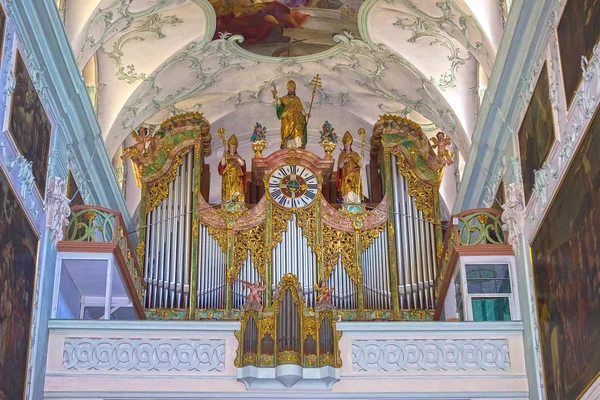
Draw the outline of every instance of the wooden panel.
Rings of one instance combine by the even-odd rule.
[[[600,371],[600,336],[597,331],[600,326],[600,296],[598,292],[600,285],[600,116],[597,112],[583,140],[532,245],[532,253],[541,344],[546,381],[546,387],[549,399],[576,399]]]

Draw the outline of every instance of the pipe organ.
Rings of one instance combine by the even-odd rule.
[[[377,320],[430,319],[436,304],[436,291],[434,286],[442,235],[439,210],[439,189],[444,163],[433,151],[417,124],[400,117],[384,116],[375,124],[370,146],[371,168],[378,165],[384,196],[380,203],[352,202],[331,205],[322,194],[323,182],[333,182],[335,163],[330,151],[323,158],[305,149],[282,149],[264,157],[257,153],[247,175],[245,163],[241,179],[250,179],[255,188],[262,184],[265,195],[255,204],[246,204],[247,194],[239,192],[243,182],[234,187],[237,193],[217,205],[208,204],[200,193],[205,157],[210,154],[210,126],[201,114],[185,114],[166,121],[151,139],[145,138],[124,152],[133,160],[142,190],[142,221],[137,253],[145,268],[145,304],[147,318],[192,319],[220,319],[237,318],[241,320],[239,365],[271,366],[280,363],[297,363],[305,366],[338,365],[336,320]],[[218,173],[228,169],[223,160]]]

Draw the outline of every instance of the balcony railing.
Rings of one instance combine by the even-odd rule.
[[[64,231],[64,239],[58,245],[58,250],[65,252],[93,252],[112,253],[114,256],[134,306],[139,315],[144,315],[142,305],[145,291],[142,268],[139,264],[135,249],[127,233],[124,221],[120,213],[102,207],[90,205],[71,206],[71,214],[69,218],[69,222]]]
[[[438,301],[434,319],[439,319],[448,287],[454,274],[459,254],[482,255],[495,254],[499,255],[512,254],[512,249],[506,241],[507,233],[502,230],[501,211],[495,209],[483,208],[463,211],[453,216],[450,221],[444,240],[444,245],[439,262],[438,274],[435,284]]]

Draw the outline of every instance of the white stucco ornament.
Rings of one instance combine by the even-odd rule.
[[[525,205],[523,196],[522,185],[519,183],[510,183],[506,189],[506,203],[502,205],[503,210],[502,217],[502,229],[509,232],[508,241],[514,249],[515,254],[519,252],[519,237],[524,233],[525,209]]]
[[[51,232],[52,241],[55,243],[63,239],[63,228],[68,225],[68,217],[70,216],[71,212],[69,205],[69,200],[66,194],[67,188],[66,181],[59,177],[55,176],[50,179],[47,193],[46,214],[47,215],[46,226]]]

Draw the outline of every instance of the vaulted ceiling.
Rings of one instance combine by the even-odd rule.
[[[502,28],[501,13],[497,0],[283,0],[276,1],[196,0],[70,0],[67,4],[65,27],[77,61],[88,86],[95,87],[98,117],[109,154],[113,155],[132,130],[143,124],[157,124],[174,114],[187,111],[202,111],[214,128],[224,126],[229,133],[236,133],[242,143],[251,135],[254,122],[259,121],[275,133],[278,127],[270,91],[273,85],[283,89],[287,80],[294,79],[298,84],[297,94],[308,104],[311,94],[310,81],[315,74],[320,74],[324,86],[316,93],[308,135],[316,137],[324,121],[329,120],[338,132],[356,132],[360,126],[369,129],[382,113],[400,113],[422,124],[425,131],[436,132],[437,127],[449,134],[463,155],[467,154],[476,119],[478,89],[491,73]],[[212,148],[220,147],[217,140]]]

